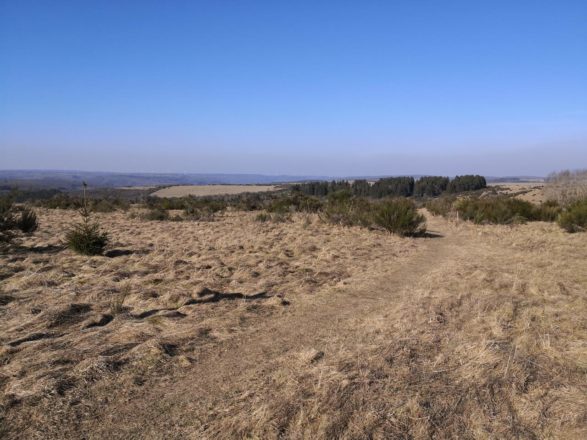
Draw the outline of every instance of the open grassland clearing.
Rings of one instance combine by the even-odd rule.
[[[535,204],[539,204],[545,202],[547,198],[544,191],[545,186],[545,182],[497,182],[495,183],[490,183],[488,187],[496,189],[497,193],[518,198]]]
[[[567,234],[554,224],[535,222],[517,226],[477,225],[428,216],[428,230],[437,238],[402,238],[379,231],[326,224],[316,214],[293,214],[281,222],[258,222],[255,213],[228,211],[215,215],[214,221],[148,222],[121,212],[95,215],[112,239],[104,256],[82,257],[62,248],[63,232],[72,221],[72,211],[38,210],[40,229],[1,257],[0,325],[2,394],[0,427],[3,438],[428,438],[432,437],[497,438],[585,438],[586,432],[587,314],[587,234]]]
[[[279,186],[273,185],[179,185],[164,188],[152,193],[152,196],[159,197],[165,197],[206,196],[233,195],[247,193],[254,193],[275,191],[279,189]]]

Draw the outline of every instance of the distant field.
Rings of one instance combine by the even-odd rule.
[[[500,192],[507,195],[513,195],[520,199],[539,204],[545,201],[546,199],[544,192],[544,182],[496,182],[494,183],[489,183],[490,186],[495,186],[501,188]]]
[[[266,192],[278,190],[280,188],[275,185],[180,185],[165,188],[155,192],[151,195],[158,197],[182,197],[192,195],[197,196],[233,195],[244,193]]]

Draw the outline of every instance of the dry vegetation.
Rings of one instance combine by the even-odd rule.
[[[490,187],[495,188],[498,194],[501,194],[515,197],[532,203],[539,204],[544,202],[549,199],[546,195],[544,190],[545,184],[544,182],[505,182],[507,183],[499,182],[500,183],[491,184]]]
[[[279,189],[279,187],[274,185],[178,185],[161,189],[153,193],[152,195],[158,197],[174,197],[197,196],[206,196],[233,195],[247,193],[254,193],[275,191]]]
[[[325,224],[316,214],[293,214],[279,222],[258,222],[256,213],[229,211],[214,217],[215,221],[147,222],[121,212],[95,215],[112,240],[104,256],[84,257],[62,248],[63,233],[75,219],[71,211],[39,210],[40,231],[0,258],[0,390],[0,435],[4,438],[382,438],[585,438],[587,434],[587,269],[587,234],[567,234],[554,224],[539,222],[513,226],[481,226],[428,216],[428,228],[437,238],[402,238],[379,231]]]
[[[575,172],[565,171],[551,174],[547,179],[547,184],[545,190],[545,196],[547,199],[554,200],[562,204],[568,204],[580,200],[587,199],[587,170],[573,171]]]

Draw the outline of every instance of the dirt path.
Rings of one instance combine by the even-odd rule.
[[[328,342],[332,336],[352,338],[355,331],[352,322],[378,313],[393,300],[397,293],[415,284],[428,273],[438,267],[438,262],[443,260],[447,264],[461,256],[462,235],[452,234],[450,225],[442,219],[429,218],[429,230],[439,236],[419,239],[419,248],[414,255],[391,267],[379,277],[361,285],[348,286],[332,295],[318,295],[308,300],[294,302],[283,315],[276,316],[219,345],[212,345],[201,353],[195,364],[180,373],[145,387],[129,401],[110,404],[104,415],[112,421],[98,437],[105,435],[126,438],[139,438],[147,434],[151,438],[169,438],[169,432],[179,433],[177,437],[206,438],[206,425],[230,406],[229,402],[247,396],[252,388],[262,392],[272,392],[258,389],[268,372],[274,373],[287,354],[309,351],[319,357],[328,356]],[[122,429],[116,432],[111,431],[112,425]]]

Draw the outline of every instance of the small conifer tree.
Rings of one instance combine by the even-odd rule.
[[[86,192],[87,184],[83,181],[83,202],[80,211],[81,221],[73,225],[66,235],[66,242],[68,247],[79,254],[88,255],[98,255],[102,253],[108,241],[108,237],[106,233],[101,231],[99,224],[92,220],[88,206]]]

